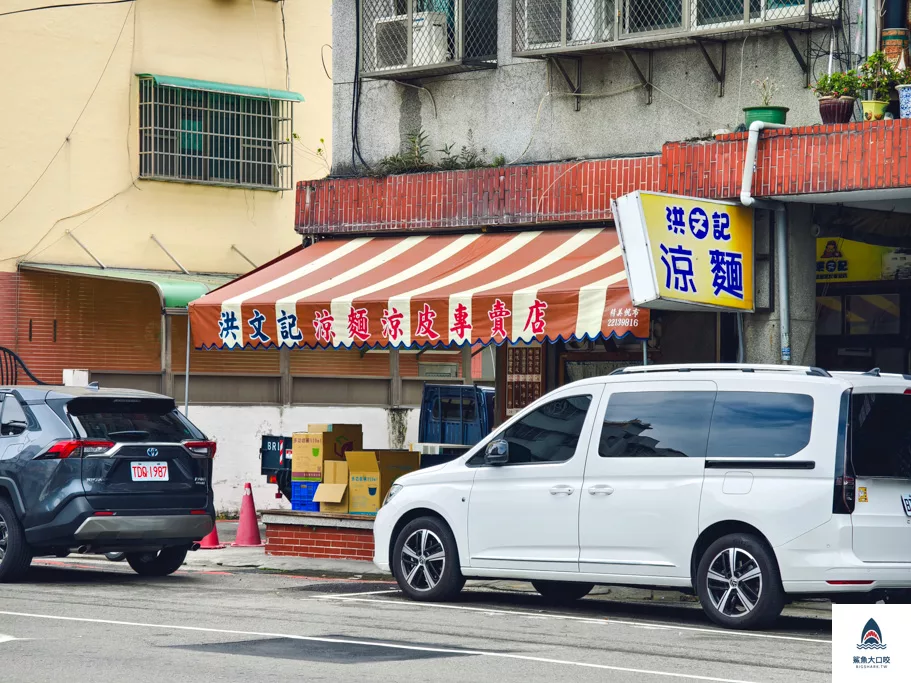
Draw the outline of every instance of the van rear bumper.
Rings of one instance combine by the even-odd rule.
[[[90,517],[84,520],[74,533],[74,539],[80,543],[103,543],[123,541],[144,541],[183,538],[197,541],[206,536],[213,529],[214,519],[208,515],[172,515],[144,516],[122,516]]]
[[[867,593],[884,589],[911,589],[911,562],[866,562],[857,557],[853,549],[853,529],[850,516],[833,514],[829,521],[792,541],[774,548],[779,564],[783,587],[786,593],[836,594],[855,593]]]

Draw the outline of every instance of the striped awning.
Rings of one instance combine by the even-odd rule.
[[[617,235],[613,228],[596,229],[529,231],[515,233],[347,238],[326,240],[294,250],[191,303],[190,308],[193,341],[197,348],[368,347],[547,341],[629,335],[648,338],[648,310],[632,307]]]

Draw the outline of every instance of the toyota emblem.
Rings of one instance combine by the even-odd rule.
[[[154,448],[148,448],[147,451],[147,455],[152,458],[153,458],[157,457],[159,453],[157,448],[152,447]]]

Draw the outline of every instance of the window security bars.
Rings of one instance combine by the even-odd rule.
[[[497,40],[497,0],[357,0],[360,4],[360,70],[363,77],[399,79],[406,77],[429,76],[483,68],[493,68],[496,64]]]
[[[553,54],[638,45],[653,45],[682,43],[705,38],[724,39],[750,31],[778,29],[804,29],[837,22],[840,13],[839,0],[514,0],[514,53],[518,55]]]
[[[140,178],[275,190],[292,190],[292,157],[291,102],[157,85],[152,78],[140,78],[140,136]]]

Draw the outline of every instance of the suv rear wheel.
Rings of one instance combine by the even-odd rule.
[[[710,545],[703,555],[698,566],[696,588],[702,607],[710,619],[720,625],[728,628],[751,629],[762,628],[771,624],[780,614],[784,606],[785,598],[776,561],[770,549],[762,540],[751,534],[730,534],[719,539]]]
[[[31,562],[32,557],[31,550],[26,542],[23,528],[13,507],[6,498],[0,498],[0,582],[11,582],[19,580],[26,574]]]
[[[179,569],[186,557],[188,551],[187,547],[174,547],[165,548],[157,552],[143,553],[126,553],[126,559],[132,569],[141,576],[158,577],[170,575]]]

